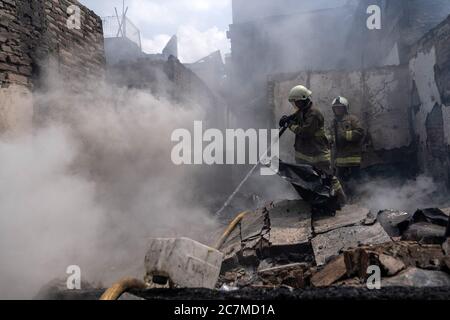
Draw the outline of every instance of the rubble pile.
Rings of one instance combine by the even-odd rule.
[[[354,205],[346,206],[334,216],[322,216],[312,215],[310,206],[302,200],[286,201],[269,204],[260,209],[240,214],[239,223],[231,223],[235,227],[220,247],[220,251],[185,238],[173,239],[156,239],[146,258],[147,273],[145,281],[147,288],[131,288],[120,299],[260,299],[345,299],[389,299],[402,297],[402,299],[448,299],[450,295],[450,244],[448,228],[450,209],[420,209],[413,214],[391,210],[384,210],[375,215],[367,209]],[[81,291],[65,290],[51,283],[38,294],[38,299],[98,299],[105,290],[90,286]],[[160,270],[165,270],[167,274],[161,274],[159,278],[169,277],[170,282],[150,285]],[[378,269],[379,287],[370,287],[371,280]],[[151,264],[147,261],[169,263],[165,267]],[[208,274],[211,278],[211,284],[206,286],[204,281]],[[215,255],[222,255],[221,262],[212,260]],[[217,273],[212,269],[217,264]],[[197,279],[200,284],[192,284]],[[168,244],[178,245],[169,248]]]
[[[450,270],[449,241],[447,232],[450,209],[422,209],[412,214],[391,210],[382,211],[375,215],[367,209],[354,205],[350,205],[337,212],[336,216],[311,216],[309,207],[304,201],[299,200],[272,203],[247,215],[229,237],[222,250],[225,255],[217,288],[226,291],[248,288],[259,289],[267,289],[284,287],[298,289],[329,287],[344,287],[365,288],[374,268],[379,268],[381,279],[381,287],[450,287]]]

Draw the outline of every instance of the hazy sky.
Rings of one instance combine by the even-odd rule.
[[[219,49],[224,53],[228,53],[231,45],[226,37],[226,32],[232,21],[231,0],[126,0],[126,4],[129,8],[128,16],[141,31],[143,50],[148,53],[160,53],[172,35],[177,34],[179,38],[179,51],[180,59],[184,62],[192,62],[202,58],[212,52]],[[102,17],[115,15],[114,7],[118,8],[120,14],[122,10],[122,0],[78,0]]]

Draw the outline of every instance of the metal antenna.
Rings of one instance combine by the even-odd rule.
[[[117,36],[118,38],[120,34],[122,37],[126,37],[126,16],[129,8],[127,6],[125,10],[125,0],[123,0],[122,13],[122,19],[119,18],[119,15],[116,7],[114,8],[115,10],[116,16],[119,26],[117,34],[116,38]]]

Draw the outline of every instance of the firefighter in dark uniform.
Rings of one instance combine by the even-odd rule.
[[[361,176],[362,148],[365,132],[358,117],[349,113],[350,106],[348,100],[343,97],[338,97],[333,101],[332,106],[335,117],[333,123],[331,130],[333,137],[334,154],[333,158],[337,176],[343,184],[346,194],[351,197],[354,197],[357,188],[357,184]]]
[[[313,93],[307,88],[301,85],[295,87],[290,91],[289,98],[290,103],[294,106],[295,112],[292,116],[284,116],[280,121],[280,127],[288,126],[291,131],[295,134],[295,156],[297,164],[307,164],[315,167],[332,176],[331,161],[331,154],[330,143],[325,131],[324,118],[320,110],[314,107],[311,98]],[[346,197],[343,189],[338,179],[334,176],[333,181],[333,187],[338,197],[339,201],[342,206],[346,204]]]

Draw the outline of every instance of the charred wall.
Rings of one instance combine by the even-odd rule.
[[[450,15],[445,21],[425,35],[413,48],[411,52],[411,58],[409,63],[415,100],[412,116],[415,138],[418,143],[420,165],[423,171],[431,173],[435,177],[446,182],[450,185],[450,83]]]
[[[449,183],[450,160],[450,111],[449,100],[450,86],[449,82],[450,66],[450,16],[446,20],[430,31],[413,45],[407,57],[408,63],[399,65],[350,71],[325,71],[317,72],[305,71],[287,74],[271,75],[268,87],[268,100],[270,108],[274,113],[274,118],[278,119],[282,115],[292,111],[286,98],[290,89],[297,84],[305,84],[311,87],[316,104],[324,113],[329,124],[332,117],[330,105],[334,97],[342,95],[350,99],[351,111],[361,118],[369,134],[365,144],[364,166],[369,167],[394,168],[398,171],[408,174],[426,173],[441,182]],[[281,149],[291,151],[293,142],[286,139]],[[284,156],[292,157],[292,153]]]
[[[364,147],[364,167],[372,167],[395,168],[405,175],[410,175],[416,170],[415,153],[415,147],[410,135],[411,129],[408,110],[409,102],[409,74],[407,66],[401,67],[387,67],[357,71],[333,71],[313,72],[307,71],[289,74],[272,75],[269,87],[269,103],[274,111],[274,118],[279,119],[282,115],[291,113],[292,109],[286,98],[292,87],[301,83],[305,84],[311,88],[315,105],[324,113],[328,127],[333,119],[331,104],[335,97],[341,95],[349,98],[351,112],[360,118],[368,133]],[[293,135],[284,138],[281,149],[287,153],[283,157],[293,159]]]
[[[0,132],[20,130],[32,127],[32,123],[34,108],[32,94],[33,89],[44,87],[49,75],[50,70],[67,80],[78,80],[94,77],[102,76],[105,64],[104,56],[102,22],[100,18],[75,0],[52,0],[38,1],[0,0],[0,95]],[[81,29],[68,29],[67,24],[68,15],[67,10],[70,5],[77,5],[81,11]]]
[[[350,6],[321,10],[317,10],[310,12],[304,7],[306,11],[300,12],[289,9],[301,7],[291,1],[287,1],[291,5],[284,5],[271,1],[264,1],[265,6],[254,2],[235,1],[241,5],[233,8],[235,20],[231,26],[228,35],[231,41],[231,78],[234,85],[232,89],[233,93],[240,98],[237,103],[246,105],[257,97],[264,97],[264,88],[269,74],[285,72],[291,72],[295,70],[323,70],[338,69],[342,64],[342,54],[345,50],[345,41],[351,26],[341,22],[351,20],[354,7]],[[253,6],[257,10],[244,12],[245,18],[239,17],[240,10]],[[281,15],[268,9],[274,6],[283,9]],[[313,2],[309,1],[311,9],[317,8]]]

